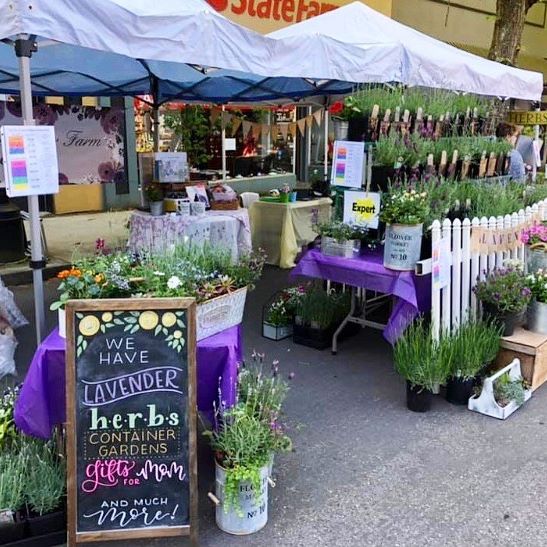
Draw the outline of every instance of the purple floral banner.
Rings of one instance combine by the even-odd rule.
[[[101,108],[78,106],[66,106],[39,104],[34,107],[34,117],[38,125],[54,125],[56,135],[59,166],[59,184],[83,184],[117,182],[124,182],[126,178],[124,155],[124,110],[118,107]],[[19,125],[23,122],[20,104],[13,102],[0,102],[0,125]],[[0,168],[0,179],[4,177]]]

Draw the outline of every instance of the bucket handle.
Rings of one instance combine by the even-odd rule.
[[[221,502],[220,501],[212,492],[208,492],[207,496],[215,505],[216,506],[220,505]]]
[[[271,488],[275,488],[276,484],[276,482],[270,477],[268,477],[268,483]]]

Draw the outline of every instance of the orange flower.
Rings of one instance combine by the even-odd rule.
[[[80,277],[81,276],[81,272],[80,270],[75,268],[71,268],[70,272],[69,273],[70,276]]]
[[[97,274],[94,279],[97,284],[104,282],[105,278],[103,274]]]
[[[68,270],[63,270],[58,273],[57,276],[59,279],[63,279],[67,278],[70,274],[70,271]]]

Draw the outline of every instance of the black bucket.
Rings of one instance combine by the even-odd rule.
[[[420,386],[412,386],[410,382],[407,381],[407,387],[406,391],[407,399],[407,408],[414,412],[427,412],[431,408],[433,396],[432,392]]]
[[[446,396],[446,400],[451,403],[457,405],[467,405],[469,399],[473,393],[473,388],[475,384],[475,378],[464,379],[455,377],[451,377],[447,383]]]

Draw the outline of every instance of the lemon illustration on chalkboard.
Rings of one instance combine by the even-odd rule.
[[[173,334],[173,336],[175,339],[179,339],[182,338],[182,332],[180,330],[176,330]]]
[[[159,318],[156,312],[150,311],[144,311],[139,317],[138,321],[141,328],[145,330],[151,330],[155,328],[158,324]]]
[[[87,315],[80,321],[79,326],[79,330],[82,335],[87,336],[93,336],[99,331],[100,327],[100,322],[98,318],[92,315]]]
[[[172,312],[167,312],[162,315],[162,319],[161,321],[163,326],[167,328],[171,327],[175,324],[177,320],[176,315]]]
[[[107,323],[111,322],[113,318],[113,314],[110,312],[104,312],[101,317],[103,322],[106,323]]]

